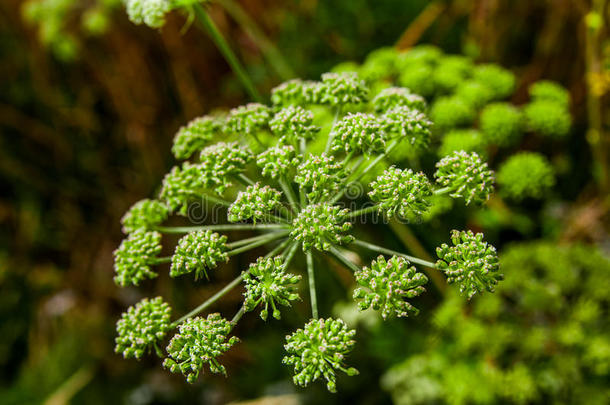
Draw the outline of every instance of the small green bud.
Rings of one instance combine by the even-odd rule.
[[[172,149],[173,155],[178,159],[186,159],[196,152],[201,151],[204,147],[220,130],[222,125],[219,119],[215,117],[205,116],[194,119],[185,126],[181,127],[174,138]]]
[[[426,212],[430,205],[428,199],[432,194],[432,188],[430,183],[424,173],[415,173],[410,169],[402,170],[393,166],[384,171],[377,179],[370,184],[371,191],[369,193],[370,199],[378,204],[379,212],[384,212],[390,217],[397,214],[403,218],[407,218],[411,213],[417,217]]]
[[[501,166],[498,172],[497,179],[502,194],[515,200],[519,201],[525,198],[541,198],[554,186],[555,180],[552,166],[544,156],[540,154],[532,152],[522,152],[512,156],[505,162]]]
[[[293,146],[289,145],[285,145],[270,148],[258,155],[256,163],[259,168],[261,168],[261,173],[263,176],[275,179],[287,177],[290,171],[299,165],[300,161]]]
[[[432,123],[425,114],[417,110],[404,106],[400,106],[388,110],[382,117],[386,119],[385,128],[388,133],[390,138],[397,138],[403,140],[407,140],[411,146],[418,150],[427,148],[430,142]]]
[[[554,102],[568,108],[570,103],[570,94],[564,87],[554,82],[545,80],[541,80],[532,84],[528,90],[533,102],[540,101],[545,101]]]
[[[487,163],[482,162],[479,156],[474,152],[469,154],[463,151],[458,151],[441,159],[436,165],[437,169],[434,176],[439,184],[450,189],[452,197],[462,197],[466,199],[466,206],[472,202],[478,203],[485,202],[493,191],[493,185],[494,181],[493,172],[488,169]]]
[[[462,129],[460,130],[452,130],[443,136],[438,152],[441,157],[449,155],[456,151],[475,152],[480,156],[486,154],[486,144],[485,139],[481,133],[477,130],[471,129]]]
[[[319,97],[318,103],[323,104],[328,104],[332,106],[338,106],[346,104],[359,104],[368,101],[369,90],[364,81],[359,78],[355,72],[349,73],[324,73],[322,76],[322,82]]]
[[[152,28],[161,28],[165,23],[165,16],[172,8],[171,2],[167,0],[123,0],[130,20],[135,24],[139,25],[143,23]]]
[[[281,193],[267,185],[262,186],[260,182],[247,187],[246,191],[240,191],[235,200],[230,206],[228,210],[228,221],[233,222],[244,221],[250,219],[255,223],[258,221],[268,219],[269,215],[275,210],[281,206],[280,200]]]
[[[522,135],[522,116],[520,111],[515,107],[508,103],[502,103],[498,102],[487,105],[481,112],[480,119],[480,128],[487,141],[488,144],[493,144],[504,147],[516,144],[520,139]]]
[[[150,300],[146,298],[142,300],[134,306],[129,307],[117,323],[116,328],[118,335],[115,340],[115,352],[122,354],[124,358],[133,358],[140,359],[148,351],[153,348],[159,357],[164,356],[157,344],[165,335],[170,328],[171,308],[160,296]]]
[[[273,258],[258,258],[255,263],[250,264],[248,271],[243,273],[243,278],[246,286],[246,290],[244,294],[245,299],[244,303],[247,311],[252,311],[259,305],[265,305],[260,315],[263,320],[267,319],[269,308],[271,306],[274,318],[280,319],[280,310],[276,307],[280,305],[287,306],[291,306],[289,302],[299,299],[298,291],[296,284],[300,281],[301,276],[294,275],[286,272],[285,263],[281,256],[277,256]]]
[[[345,369],[344,362],[345,358],[352,350],[355,345],[353,338],[356,330],[351,329],[340,319],[314,319],[305,325],[303,329],[299,329],[291,335],[286,336],[286,343],[284,347],[287,353],[283,360],[286,365],[293,366],[295,374],[293,378],[294,383],[300,386],[306,386],[322,377],[327,381],[327,389],[331,392],[336,392],[336,379],[335,370],[341,370],[350,375],[355,375],[359,372],[353,368]]]
[[[204,276],[208,279],[207,269],[212,269],[218,266],[219,262],[227,262],[229,258],[228,249],[226,245],[227,237],[220,235],[209,230],[189,233],[180,239],[171,260],[170,276],[175,277],[195,271],[195,280]]]
[[[443,129],[448,129],[472,125],[476,117],[476,112],[471,105],[462,99],[454,96],[439,97],[433,104],[430,111],[430,116],[435,125]]]
[[[296,175],[293,180],[302,187],[310,188],[311,191],[307,194],[310,201],[317,201],[321,198],[337,192],[345,176],[343,165],[339,162],[336,162],[334,156],[328,156],[324,153],[320,155],[312,155],[298,167]]]
[[[495,286],[503,277],[498,271],[498,258],[494,247],[483,241],[483,233],[474,234],[470,231],[461,231],[453,230],[451,236],[453,247],[444,244],[437,248],[438,261],[436,266],[447,275],[448,283],[457,283],[460,287],[460,293],[467,295],[469,299],[477,293],[484,291],[493,292]]]
[[[357,113],[348,113],[345,117],[336,123],[333,127],[330,134],[332,141],[331,150],[334,152],[344,149],[346,153],[353,152],[362,152],[367,154],[376,153],[383,151],[385,147],[386,134],[384,130],[384,122],[373,114]]]
[[[132,232],[127,237],[114,252],[114,266],[116,274],[114,278],[115,283],[122,287],[130,285],[139,285],[140,281],[157,277],[157,274],[149,266],[156,264],[157,257],[162,248],[161,243],[161,234],[157,232],[149,232],[140,229]]]
[[[492,97],[493,100],[500,100],[509,97],[514,91],[516,79],[513,73],[497,65],[491,64],[480,64],[475,67],[473,71],[473,79],[489,88],[492,92],[493,96]]]
[[[232,328],[232,324],[217,313],[212,313],[205,318],[197,317],[188,319],[179,326],[178,332],[171,340],[167,348],[168,356],[162,365],[173,373],[180,373],[184,375],[189,383],[194,383],[197,379],[205,364],[209,366],[211,372],[226,375],[226,368],[216,359],[230,349],[239,339],[235,336],[228,338]]]
[[[541,135],[560,138],[566,136],[569,132],[571,125],[571,117],[568,109],[564,106],[553,101],[534,101],[524,106],[524,111],[527,127],[532,131]]]
[[[377,113],[382,113],[387,111],[396,107],[408,107],[409,109],[413,109],[421,111],[425,111],[426,107],[426,103],[424,98],[416,94],[412,93],[407,88],[397,87],[388,87],[390,88],[383,89],[372,101],[374,108]]]
[[[298,139],[303,139],[307,140],[311,139],[319,132],[320,128],[313,125],[314,116],[311,112],[299,106],[288,106],[278,112],[269,123],[270,128],[274,134],[280,137],[279,144],[297,144]]]
[[[133,232],[139,229],[148,230],[160,224],[167,219],[169,212],[168,207],[156,200],[143,199],[134,204],[124,215],[121,220],[123,227],[123,232],[126,234]]]
[[[268,106],[257,103],[247,103],[249,104],[232,109],[226,119],[224,130],[227,134],[246,135],[254,135],[266,127],[271,117],[271,112]]]
[[[340,208],[339,206],[333,206],[327,203],[307,205],[293,221],[293,228],[290,235],[294,240],[302,242],[303,251],[307,251],[314,247],[319,250],[327,251],[334,245],[346,243],[350,243],[354,238],[350,235],[345,235],[351,228],[351,223],[345,222],[345,218],[349,210]]]
[[[384,320],[391,316],[406,317],[410,314],[418,315],[419,310],[405,300],[419,296],[425,291],[424,285],[429,281],[424,274],[417,272],[416,268],[410,265],[409,261],[402,257],[393,256],[387,262],[383,256],[379,256],[376,261],[372,261],[371,267],[365,267],[360,271],[355,273],[356,280],[361,287],[357,288],[353,294],[353,298],[358,301],[359,310],[364,310],[371,307],[376,310],[381,310],[381,314]]]

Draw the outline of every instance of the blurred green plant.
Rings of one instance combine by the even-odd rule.
[[[530,242],[511,246],[500,255],[500,264],[506,277],[494,294],[469,302],[454,294],[450,295],[433,316],[433,328],[425,340],[428,344],[422,353],[413,355],[388,371],[382,379],[382,385],[391,392],[395,403],[399,405],[438,403],[456,404],[531,403],[561,404],[570,403],[604,404],[610,394],[607,383],[610,372],[610,351],[607,290],[610,286],[610,260],[599,249],[584,245],[558,245],[552,242]]]

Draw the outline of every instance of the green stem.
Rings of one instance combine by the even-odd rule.
[[[241,274],[215,294],[200,305],[188,313],[172,323],[171,326],[173,329],[185,320],[198,314],[202,312],[208,308],[212,305],[231,290],[241,283],[243,277]]]
[[[293,242],[293,243],[290,247],[287,254],[285,256],[285,266],[287,267],[290,262],[294,256],[299,245],[297,242]]]
[[[291,239],[287,238],[286,240],[281,243],[277,246],[271,251],[266,255],[265,254],[264,258],[268,258],[274,256],[288,245],[291,241]]]
[[[214,203],[228,207],[231,205],[231,202],[227,201],[223,199],[211,196],[206,194],[202,194],[202,197],[207,200],[213,203]]]
[[[285,232],[277,232],[270,235],[265,235],[268,236],[257,241],[241,247],[232,250],[227,253],[230,257],[238,254],[263,245],[274,240],[282,237],[288,234]]]
[[[390,255],[394,255],[403,257],[414,263],[420,264],[424,266],[432,268],[436,268],[436,264],[422,259],[399,252],[395,251],[379,246],[366,242],[358,240],[354,240],[352,243],[374,251]]]
[[[338,120],[340,113],[341,109],[340,106],[336,106],[338,107],[335,107],[335,113],[333,121],[331,125],[331,129],[326,144],[324,153],[328,154],[330,150],[333,141],[334,135],[333,128]]]
[[[318,312],[316,292],[314,271],[313,260],[311,250],[306,253],[309,287],[311,304],[312,314],[312,318],[317,319],[318,317]]]
[[[234,327],[235,326],[245,313],[245,305],[242,305],[231,321]]]
[[[357,177],[352,181],[358,181],[384,158],[389,155],[394,148],[398,145],[399,141],[398,139],[393,141],[391,145],[381,154],[376,157],[361,173],[357,175]]]
[[[229,249],[233,249],[242,246],[247,245],[253,242],[259,241],[259,240],[268,238],[271,235],[267,234],[262,234],[264,235],[260,235],[230,243],[226,245]],[[278,232],[276,233],[289,234],[289,230],[284,232]]]
[[[217,231],[249,230],[279,229],[288,229],[288,225],[278,224],[220,224],[218,225],[188,226],[176,227],[157,226],[153,229],[159,232],[171,234],[180,233],[188,233],[196,231],[208,230]]]
[[[347,267],[354,272],[359,272],[361,269],[358,267],[343,255],[339,250],[334,247],[331,247],[330,252],[342,263]]]
[[[447,193],[452,189],[449,187],[445,187],[443,188],[442,188],[434,190],[433,194],[438,195],[442,195]]]
[[[193,5],[193,9],[197,18],[209,34],[224,57],[252,99],[258,102],[262,102],[262,99],[260,95],[239,61],[218,29],[201,4],[197,3]]]
[[[377,205],[373,205],[359,210],[357,210],[349,213],[349,214],[345,217],[350,219],[356,217],[360,215],[364,215],[371,212],[379,210]]]
[[[295,76],[293,71],[279,51],[251,17],[246,13],[237,1],[231,0],[214,0],[222,6],[249,35],[255,42],[278,75],[285,81]]]
[[[298,207],[298,205],[296,201],[296,197],[294,194],[293,190],[288,183],[286,183],[285,179],[281,178],[280,177],[279,183],[290,205],[290,207],[293,213],[297,213]]]
[[[255,184],[255,182],[248,177],[242,173],[241,173],[237,175],[238,178],[243,184],[251,186]]]
[[[160,264],[167,263],[171,262],[172,256],[168,256],[166,257],[158,257],[151,261],[151,264],[156,265]]]

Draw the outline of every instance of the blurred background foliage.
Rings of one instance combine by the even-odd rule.
[[[558,174],[557,185],[545,199],[506,204],[498,198],[486,210],[465,210],[459,217],[442,219],[488,230],[498,244],[507,279],[497,294],[469,303],[439,291],[423,304],[421,317],[382,323],[346,304],[334,309],[359,327],[359,347],[353,361],[363,374],[357,379],[340,381],[341,391],[332,397],[319,387],[295,391],[277,345],[295,322],[291,317],[273,327],[263,327],[253,318],[243,322],[249,338],[226,355],[231,380],[208,376],[192,387],[150,365],[159,360],[125,361],[113,353],[114,323],[123,309],[143,292],[118,289],[112,282],[112,253],[121,239],[119,218],[133,202],[153,194],[162,176],[172,165],[170,146],[175,131],[188,120],[215,109],[233,107],[247,99],[215,45],[182,14],[173,12],[160,32],[130,23],[119,0],[3,0],[0,4],[0,241],[0,376],[0,404],[49,403],[220,403],[283,393],[282,404],[305,400],[317,403],[607,403],[610,348],[608,330],[608,239],[610,42],[608,1],[598,0],[412,0],[342,0],[326,1],[216,0],[210,6],[210,15],[230,41],[263,95],[290,75],[311,79],[345,61],[361,63],[372,50],[390,45],[403,50],[420,43],[434,44],[446,52],[466,55],[480,62],[495,62],[512,71],[518,80],[510,102],[520,105],[528,101],[527,86],[540,79],[556,80],[570,91],[573,123],[569,138],[557,143],[520,145],[549,155]],[[167,295],[184,308],[195,305],[217,287],[160,279],[155,289],[143,293]],[[414,235],[395,228],[396,236],[384,236],[387,246],[401,250],[401,242],[411,246]],[[319,280],[330,291],[341,291],[341,277],[325,276]],[[418,235],[428,248],[446,236]],[[232,306],[241,299],[237,291],[223,305]],[[522,224],[535,223],[536,231],[523,231]]]

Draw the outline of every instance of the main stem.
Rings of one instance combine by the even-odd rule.
[[[314,270],[312,252],[308,251],[306,255],[307,266],[310,296],[312,312],[312,317],[317,320],[318,317],[318,312],[316,292]]]
[[[352,243],[366,248],[375,251],[386,254],[400,256],[405,258],[414,263],[420,264],[432,268],[436,268],[436,264],[422,259],[399,252],[392,250],[379,246],[366,242],[358,240],[354,240]]]
[[[252,99],[258,102],[262,102],[262,98],[234,53],[206,11],[201,4],[197,3],[192,6],[196,16],[207,31],[230,66]]]

